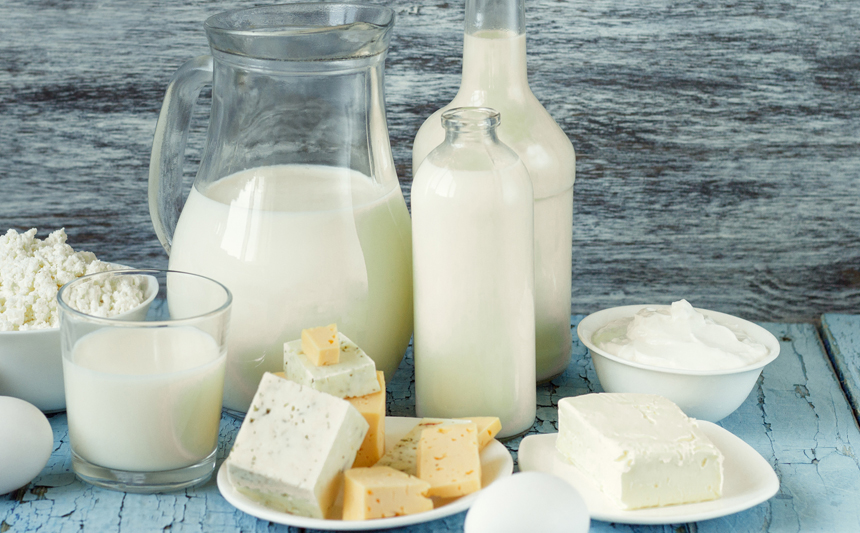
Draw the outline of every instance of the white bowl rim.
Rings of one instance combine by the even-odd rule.
[[[766,346],[769,352],[768,356],[752,364],[736,368],[713,370],[693,370],[649,365],[627,360],[606,352],[592,343],[591,338],[594,332],[609,321],[605,319],[605,315],[617,315],[613,319],[623,316],[631,316],[643,308],[667,309],[671,306],[667,304],[637,304],[604,309],[588,315],[580,321],[577,327],[577,335],[581,342],[592,352],[612,361],[628,366],[656,372],[696,376],[709,376],[738,374],[760,369],[773,361],[778,357],[780,350],[779,342],[774,335],[759,325],[736,316],[700,308],[693,308],[697,311],[720,322],[720,319],[737,322],[758,342]]]
[[[16,334],[27,335],[27,334],[31,335],[41,333],[49,333],[53,332],[55,333],[59,331],[61,327],[57,326],[58,327],[37,328],[22,330],[0,331],[0,336],[12,336]]]

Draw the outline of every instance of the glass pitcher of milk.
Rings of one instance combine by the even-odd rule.
[[[534,190],[536,358],[536,376],[538,382],[548,381],[565,370],[571,358],[572,336],[570,327],[572,246],[573,190],[575,175],[575,152],[570,140],[534,95],[529,87],[526,65],[525,0],[466,0],[464,45],[461,86],[453,100],[426,120],[419,130],[413,144],[412,161],[413,177],[421,163],[446,137],[439,118],[445,110],[463,106],[486,106],[498,110],[503,118],[498,131],[498,138],[519,155],[529,172]]]
[[[204,25],[213,55],[195,58],[181,67],[170,81],[156,129],[150,168],[149,205],[156,232],[169,257],[169,269],[203,274],[227,285],[234,297],[223,408],[236,414],[246,412],[263,372],[283,370],[283,342],[299,338],[302,329],[332,323],[364,349],[389,380],[401,361],[412,332],[411,222],[394,168],[384,110],[383,69],[394,21],[394,11],[379,6],[317,3],[262,7],[225,12],[209,18]],[[212,106],[205,150],[194,182],[183,208],[181,180],[183,153],[193,106],[203,85],[212,83]]]

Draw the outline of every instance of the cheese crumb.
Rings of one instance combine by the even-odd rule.
[[[57,307],[57,293],[64,284],[83,276],[115,269],[113,265],[100,261],[90,252],[75,252],[70,245],[66,244],[67,236],[64,229],[56,230],[43,240],[34,237],[38,229],[34,228],[22,233],[9,229],[5,235],[0,236],[0,331],[21,331],[59,327],[59,315]],[[142,280],[133,276],[123,276],[105,284],[92,284],[88,287],[81,287],[69,304],[84,312],[101,316],[114,316],[139,306],[145,298]]]

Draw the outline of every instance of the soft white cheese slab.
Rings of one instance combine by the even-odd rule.
[[[658,395],[622,393],[601,393],[561,399],[559,403],[559,435],[555,446],[567,460],[592,479],[595,485],[622,508],[633,509],[712,500],[721,497],[723,481],[723,455],[699,428],[696,421],[687,417],[674,403]]]
[[[351,466],[369,426],[360,413],[347,401],[266,373],[263,377],[227,460],[228,479],[238,491],[276,510],[314,518],[324,518],[337,497],[343,478],[343,472]]]
[[[338,331],[338,337],[340,344],[340,354],[339,363],[321,366],[314,365],[303,352],[301,339],[284,343],[284,373],[286,378],[292,381],[341,398],[364,396],[381,390],[377,379],[374,361],[360,348],[346,336]]]

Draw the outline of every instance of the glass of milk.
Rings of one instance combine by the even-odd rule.
[[[65,390],[73,469],[79,478],[95,485],[128,492],[162,492],[182,489],[206,481],[214,471],[222,403],[232,293],[222,284],[200,275],[174,271],[144,270],[121,270],[85,276],[65,285],[58,294]],[[136,310],[117,315],[110,311],[129,300],[142,302]]]

